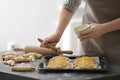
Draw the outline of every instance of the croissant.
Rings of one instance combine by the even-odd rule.
[[[13,66],[11,70],[14,71],[24,72],[29,71],[35,71],[36,68],[28,66],[29,65],[23,64],[19,64],[21,65]]]
[[[15,66],[15,61],[13,60],[9,60],[7,61],[3,61],[3,64],[6,64],[11,66]]]
[[[16,57],[12,59],[16,61],[15,62],[19,63],[22,62],[29,62],[30,60],[30,59],[22,57],[23,56],[18,56],[20,57]]]

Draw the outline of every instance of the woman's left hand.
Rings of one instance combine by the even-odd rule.
[[[93,24],[89,26],[91,27],[90,28],[81,32],[80,31],[80,36],[79,37],[81,41],[84,40],[91,39],[95,39],[103,35],[104,34],[104,30],[103,29],[104,25],[102,24]]]

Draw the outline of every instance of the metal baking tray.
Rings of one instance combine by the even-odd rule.
[[[39,69],[38,67],[39,72],[108,72],[109,71],[109,67],[107,57],[105,56],[98,56],[96,55],[92,56],[88,56],[91,57],[95,58],[97,62],[99,65],[99,67],[98,68],[88,69],[80,69],[70,68],[66,69],[56,68],[55,69],[47,68],[47,63],[48,65],[49,59],[50,59],[55,56],[49,56],[51,55],[47,56],[44,56],[39,64]],[[80,56],[65,56],[68,57],[72,62],[75,58],[80,57],[82,56]],[[85,55],[83,56],[87,56],[89,55]]]

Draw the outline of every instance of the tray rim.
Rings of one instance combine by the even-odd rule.
[[[104,55],[85,55],[77,56],[75,55],[71,56],[66,56],[65,54],[65,57],[70,57],[68,58],[73,57],[80,57],[84,56],[95,57],[99,57],[99,60],[102,56],[102,58],[105,57],[105,60],[107,63],[105,63],[103,64],[107,67],[103,67],[101,66],[101,68],[94,69],[96,68],[92,69],[76,69],[72,68],[66,69],[57,68],[55,69],[49,68],[39,67],[38,70],[46,72],[53,71],[57,71],[57,72],[61,71],[65,72],[63,71],[75,71],[79,72],[77,71],[82,72],[108,72],[109,70],[108,66],[108,62],[107,57]],[[43,63],[43,61],[45,58],[49,58],[52,57],[50,58],[55,57],[51,55],[46,55],[46,57],[45,55],[40,63],[42,63],[44,65],[47,63]],[[101,65],[101,60],[100,59],[100,63]],[[54,55],[56,56],[58,55]]]

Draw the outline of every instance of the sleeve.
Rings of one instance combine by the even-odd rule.
[[[63,8],[64,8],[68,9],[74,13],[78,8],[81,2],[81,0],[64,0],[63,3]]]

